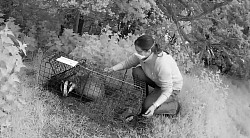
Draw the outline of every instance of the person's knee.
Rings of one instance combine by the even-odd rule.
[[[132,69],[132,75],[134,79],[137,79],[137,81],[140,81],[138,80],[146,82],[147,80],[148,79],[141,66],[137,67]]]

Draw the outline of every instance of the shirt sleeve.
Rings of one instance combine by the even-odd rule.
[[[166,64],[162,64],[161,66],[160,64],[158,76],[159,82],[159,87],[161,88],[162,94],[163,94],[167,97],[170,97],[171,93],[172,95],[173,87],[172,72],[171,68]]]
[[[137,58],[134,54],[132,55],[127,59],[125,61],[121,61],[123,62],[116,64],[118,65],[113,66],[113,68],[116,72],[117,71],[125,69],[128,69],[136,66],[141,63],[140,62],[140,61],[138,57]]]

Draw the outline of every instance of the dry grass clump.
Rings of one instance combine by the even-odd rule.
[[[182,105],[182,109],[181,113],[178,117],[173,119],[169,119],[164,117],[155,117],[154,121],[154,126],[152,132],[152,137],[205,137],[230,137],[232,134],[228,130],[231,122],[227,114],[226,100],[227,98],[227,86],[223,85],[222,81],[219,76],[205,71],[203,71],[200,77],[194,76],[188,76],[184,75],[184,83],[183,90],[180,95],[179,98]]]

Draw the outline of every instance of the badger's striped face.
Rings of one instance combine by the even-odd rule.
[[[62,81],[60,88],[60,89],[63,94],[63,96],[68,96],[68,95],[71,91],[75,89],[76,85],[75,83],[74,85],[74,83],[67,80],[66,81]]]

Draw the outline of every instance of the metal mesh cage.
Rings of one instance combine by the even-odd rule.
[[[72,67],[66,64],[63,64],[55,60],[61,56],[63,56],[68,57],[68,56],[62,53],[56,53],[54,54],[50,55],[52,56],[47,56],[43,58],[40,64],[38,76],[38,78],[37,80],[39,85],[42,86],[48,81],[51,77],[52,76],[56,74],[58,74],[62,72],[71,68],[72,68]]]
[[[71,82],[76,85],[75,89],[69,93],[69,96],[73,95],[86,100],[92,101],[95,103],[99,103],[101,110],[110,112],[108,114],[113,116],[126,109],[132,109],[132,114],[139,114],[141,111],[141,107],[143,100],[145,97],[145,83],[138,80],[135,83],[132,78],[120,73],[121,72],[115,72],[111,74],[104,73],[101,68],[93,64],[85,62],[86,60],[81,61],[77,66],[73,67],[67,65],[56,60],[58,58],[61,56],[68,57],[60,53],[44,58],[41,63],[39,71],[38,82],[39,85],[51,91],[55,91],[62,95],[62,86],[65,81]]]

